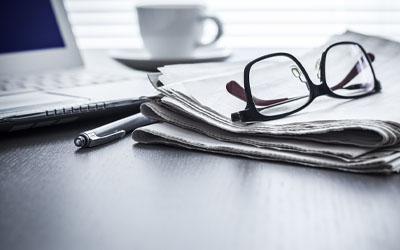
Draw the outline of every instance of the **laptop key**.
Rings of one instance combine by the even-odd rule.
[[[80,106],[74,106],[73,108],[72,106],[72,111],[73,113],[77,113],[81,112]]]
[[[105,108],[105,103],[103,102],[99,103],[96,104],[98,110],[104,110]]]
[[[55,114],[55,110],[50,110],[46,111],[46,116],[54,116]]]
[[[96,104],[94,103],[88,105],[90,111],[96,110],[97,108],[96,109]]]
[[[73,112],[72,107],[68,108],[64,108],[64,114],[71,114]]]
[[[85,112],[89,111],[89,106],[87,105],[81,105],[80,108],[81,112]]]
[[[55,112],[56,115],[60,115],[64,114],[64,109],[56,109]]]

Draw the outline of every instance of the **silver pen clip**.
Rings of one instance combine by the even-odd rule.
[[[74,141],[75,145],[79,147],[92,147],[100,145],[122,137],[125,136],[126,132],[125,130],[120,130],[110,134],[102,136],[98,136],[94,131],[88,131],[83,133],[77,137]]]

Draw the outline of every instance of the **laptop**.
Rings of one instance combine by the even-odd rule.
[[[140,97],[150,94],[148,85],[145,81],[145,74],[131,74],[130,70],[114,72],[106,70],[91,70],[85,69],[70,26],[62,0],[2,0],[0,11],[0,133],[9,132],[76,121],[86,118],[91,118],[121,113],[132,114],[139,111],[139,106],[144,101]]]

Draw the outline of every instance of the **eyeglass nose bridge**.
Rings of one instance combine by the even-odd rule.
[[[315,85],[316,87],[317,88],[313,88],[314,92],[313,94],[314,98],[320,96],[329,94],[331,91],[327,85],[325,84],[318,84],[320,85]]]

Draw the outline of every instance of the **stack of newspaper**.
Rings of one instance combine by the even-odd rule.
[[[151,102],[142,105],[141,111],[145,116],[162,122],[137,129],[131,134],[136,142],[174,145],[191,149],[258,159],[289,162],[308,166],[366,173],[384,173],[399,172],[400,166],[400,43],[377,37],[368,36],[352,32],[347,32],[333,37],[322,47],[311,51],[299,58],[311,76],[315,62],[321,55],[324,48],[337,41],[357,41],[368,51],[375,55],[374,67],[376,74],[382,85],[382,92],[360,99],[347,100],[325,97],[317,98],[310,106],[296,114],[277,120],[255,123],[248,125],[231,122],[230,114],[244,109],[245,103],[231,96],[226,90],[226,84],[233,79],[242,84],[245,62],[212,63],[164,66],[158,70],[162,73],[148,76],[160,95],[151,98]]]

